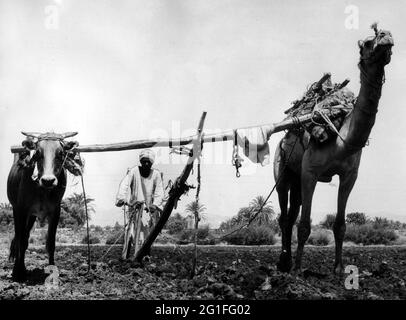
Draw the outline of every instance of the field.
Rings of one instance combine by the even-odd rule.
[[[91,270],[87,274],[87,247],[83,245],[57,245],[55,259],[59,274],[57,281],[47,284],[47,274],[43,271],[47,265],[47,256],[43,245],[30,245],[26,257],[26,266],[28,270],[28,281],[22,285],[11,281],[12,264],[7,260],[8,250],[4,241],[0,248],[0,299],[222,299],[357,299],[406,299],[406,246],[345,246],[343,253],[345,265],[355,265],[358,269],[359,288],[345,289],[346,278],[350,275],[336,276],[331,273],[334,257],[334,246],[323,247],[307,246],[305,250],[303,275],[284,274],[276,271],[275,264],[279,255],[280,246],[199,246],[197,274],[190,280],[190,272],[194,246],[189,245],[183,246],[157,245],[152,248],[150,260],[144,262],[143,267],[134,262],[120,261],[121,245],[116,245],[103,257],[109,247],[105,245],[91,245]]]

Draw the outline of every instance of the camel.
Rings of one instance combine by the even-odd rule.
[[[317,182],[330,182],[334,175],[339,175],[339,185],[337,207],[337,212],[333,228],[335,243],[335,261],[333,271],[337,274],[343,273],[342,251],[343,241],[346,229],[345,220],[345,212],[347,201],[357,178],[362,151],[367,141],[375,121],[379,101],[384,80],[384,68],[391,60],[393,41],[392,34],[388,31],[378,30],[375,24],[375,36],[369,37],[363,41],[358,41],[360,52],[360,60],[359,65],[361,86],[353,110],[345,119],[339,131],[340,135],[320,145],[306,132],[291,129],[280,142],[275,152],[274,165],[274,179],[279,182],[277,186],[278,198],[281,211],[279,222],[282,233],[282,249],[277,266],[280,271],[290,272],[292,268],[291,243],[292,229],[302,205],[301,215],[297,233],[298,242],[293,272],[301,274],[302,258],[305,244],[311,232],[311,209],[313,195]]]

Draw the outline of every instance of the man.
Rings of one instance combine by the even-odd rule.
[[[125,230],[124,245],[122,255],[122,259],[128,259],[132,240],[135,243],[135,255],[159,218],[162,207],[164,196],[164,191],[161,173],[157,170],[152,168],[155,158],[154,152],[150,149],[145,149],[140,153],[139,160],[141,165],[132,168],[128,170],[127,174],[121,182],[119,188],[116,199],[116,206],[120,207],[125,204],[129,206],[128,214],[126,218],[127,222]]]

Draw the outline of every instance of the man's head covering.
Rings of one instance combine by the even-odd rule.
[[[145,149],[141,151],[139,158],[140,162],[143,158],[148,158],[153,165],[155,158],[155,154],[153,150],[149,149]]]

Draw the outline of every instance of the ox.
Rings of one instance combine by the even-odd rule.
[[[7,184],[7,192],[8,198],[13,208],[15,234],[10,247],[10,261],[15,261],[12,276],[14,281],[23,282],[26,278],[26,272],[24,260],[29,238],[30,231],[37,217],[42,218],[48,218],[48,230],[46,244],[50,265],[54,265],[55,237],[60,214],[60,204],[66,188],[66,170],[63,165],[68,150],[75,146],[76,142],[71,141],[67,142],[63,139],[76,135],[77,131],[62,134],[48,133],[43,134],[21,132],[28,138],[21,143],[26,150],[25,154],[20,155],[20,160],[14,161],[9,174]]]

